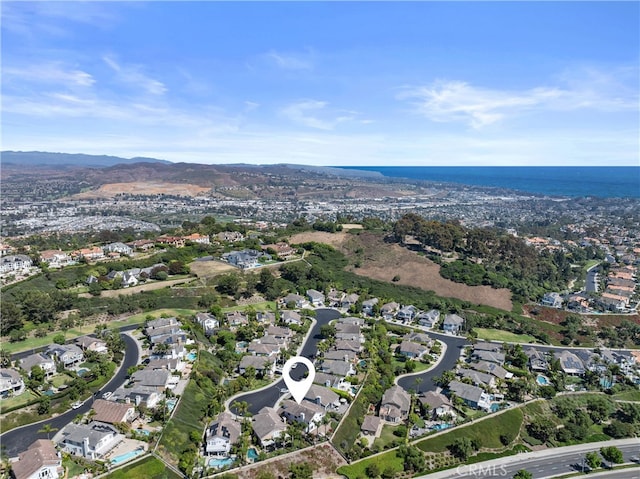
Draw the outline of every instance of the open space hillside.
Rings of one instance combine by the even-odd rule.
[[[332,245],[353,259],[348,269],[356,274],[374,279],[391,282],[395,277],[397,284],[413,286],[426,290],[430,290],[443,297],[452,297],[475,304],[486,305],[509,311],[512,309],[511,292],[507,289],[494,289],[488,286],[469,286],[448,280],[440,276],[440,266],[425,257],[398,245],[385,242],[383,234],[373,232],[363,231],[358,234],[315,232],[307,232],[294,235],[289,241],[296,244],[312,241]]]

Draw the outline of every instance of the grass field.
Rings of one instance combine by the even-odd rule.
[[[375,440],[375,444],[383,448],[388,444],[389,444],[395,440],[401,441],[404,439],[393,434],[395,430],[396,430],[398,426],[393,426],[385,424],[382,429],[380,437]]]
[[[181,476],[179,476],[171,470],[166,467],[164,463],[155,457],[149,456],[149,457],[139,462],[115,471],[105,477],[112,479],[127,479],[133,477],[137,479],[177,479]]]
[[[502,330],[482,328],[474,328],[474,331],[477,332],[479,339],[490,340],[494,340],[506,342],[525,343],[533,343],[538,341],[533,336],[522,334],[517,334]]]
[[[30,389],[26,389],[22,394],[5,399],[0,402],[0,411],[11,408],[19,406],[37,398],[36,394],[31,391]]]
[[[376,463],[380,471],[384,471],[390,468],[395,473],[402,472],[404,468],[402,459],[396,455],[396,450],[390,451],[347,466],[340,467],[337,472],[346,476],[350,479],[365,477],[367,477],[366,469],[369,464]]]
[[[499,414],[461,428],[456,428],[451,431],[431,438],[427,438],[418,442],[417,445],[420,449],[426,452],[442,452],[446,450],[448,445],[454,442],[455,439],[462,436],[472,439],[477,439],[482,446],[486,448],[499,448],[503,447],[500,437],[504,435],[512,440],[517,436],[523,421],[523,414],[521,408],[514,408]]]
[[[151,316],[155,319],[159,318],[164,315],[168,317],[189,316],[195,315],[198,311],[191,309],[182,309],[168,308],[165,308],[143,313],[142,313],[129,317],[126,321],[130,323],[130,324],[143,323],[146,321],[147,317]]]
[[[627,391],[617,394],[616,394],[612,397],[617,400],[626,401],[633,401],[640,402],[640,390],[630,390],[632,391]]]

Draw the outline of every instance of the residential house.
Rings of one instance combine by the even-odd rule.
[[[17,255],[13,255],[5,256],[0,258],[0,273],[8,273],[16,271],[22,271],[27,270],[33,266],[33,263],[30,257],[26,255],[19,254]]]
[[[217,328],[219,328],[219,322],[214,315],[209,313],[200,312],[196,314],[195,318],[197,322],[203,329],[206,335],[208,336],[214,333]]]
[[[57,373],[55,361],[51,357],[47,356],[42,353],[35,353],[21,359],[19,362],[20,368],[24,370],[30,376],[31,371],[34,366],[39,366],[43,370],[45,374],[45,378],[49,378]]]
[[[429,351],[429,347],[425,345],[405,340],[400,345],[398,348],[398,353],[410,359],[419,359],[425,354]]]
[[[101,248],[105,254],[115,252],[124,255],[129,256],[133,253],[133,249],[129,246],[121,242],[116,242],[105,245]]]
[[[416,307],[412,305],[406,305],[401,308],[395,315],[395,319],[402,322],[407,323],[411,322],[414,318],[417,315],[418,311]]]
[[[430,418],[437,419],[448,414],[454,416],[456,415],[451,401],[444,395],[438,392],[432,391],[427,391],[418,396],[417,398],[421,405],[424,412],[424,415]]]
[[[434,328],[438,322],[440,318],[440,313],[437,309],[433,309],[426,312],[420,312],[416,317],[417,322],[421,326],[429,328]]]
[[[448,390],[464,401],[469,406],[473,408],[482,409],[489,411],[491,407],[491,402],[490,395],[485,392],[482,388],[464,383],[454,380],[449,383]]]
[[[135,406],[130,403],[123,403],[101,399],[93,401],[92,407],[95,412],[95,414],[92,419],[93,421],[110,424],[127,423],[131,423],[136,417]]]
[[[336,340],[345,341],[351,341],[364,342],[364,339],[360,331],[360,327],[354,327],[352,326],[341,331],[337,331],[335,336]]]
[[[210,243],[210,237],[207,235],[202,235],[198,233],[194,233],[186,236],[182,236],[185,241],[199,244],[209,245]]]
[[[383,424],[383,421],[380,417],[371,415],[366,415],[363,420],[361,427],[361,432],[366,438],[368,435],[370,443],[376,438],[380,436]]]
[[[340,350],[329,350],[324,353],[323,359],[328,360],[335,360],[349,362],[353,362],[357,359],[357,355],[354,351]]]
[[[443,330],[447,333],[456,335],[460,333],[463,328],[464,324],[464,319],[456,314],[447,314],[444,319],[442,325]]]
[[[363,351],[363,346],[358,337],[358,339],[352,340],[336,340],[334,348],[339,351],[352,351],[356,353]]]
[[[406,333],[402,340],[410,341],[426,345],[431,346],[433,342],[427,334],[413,331],[415,332]]]
[[[540,305],[555,308],[562,308],[563,300],[562,296],[556,292],[548,292],[550,293],[545,293],[543,297],[540,302]]]
[[[25,386],[23,379],[19,372],[13,369],[5,368],[0,368],[0,399],[16,396],[24,392]]]
[[[105,257],[103,250],[100,247],[96,246],[95,247],[83,248],[77,251],[73,252],[71,256],[88,261],[94,261],[102,259]]]
[[[380,313],[384,320],[390,320],[394,318],[397,311],[399,310],[400,306],[397,302],[391,302],[383,305],[380,309]]]
[[[240,251],[233,251],[222,255],[222,259],[235,266],[242,269],[254,268],[260,266],[259,259],[263,257],[268,260],[271,259],[270,255],[256,250],[248,249]]]
[[[78,365],[84,361],[84,355],[82,350],[74,344],[62,344],[64,345],[52,344],[47,349],[47,353],[50,357],[55,358],[58,362],[62,364],[65,369],[68,369]]]
[[[126,437],[119,433],[113,426],[102,423],[93,422],[87,425],[71,423],[67,424],[54,438],[61,449],[71,454],[83,457],[90,460],[101,459],[121,441]]]
[[[271,357],[261,356],[253,356],[249,355],[242,358],[238,367],[238,371],[241,375],[246,373],[247,368],[253,367],[257,375],[264,376],[272,376],[275,370],[275,359]]]
[[[385,421],[393,423],[399,423],[407,418],[410,410],[411,403],[411,399],[408,393],[401,387],[397,385],[394,385],[386,391],[383,395],[379,412],[379,416]]]
[[[68,265],[73,263],[72,258],[61,250],[45,250],[40,253],[40,261],[47,264],[48,268],[60,268]]]
[[[606,362],[602,356],[597,354],[592,351],[579,349],[580,350],[575,350],[574,354],[580,359],[585,369],[592,372],[603,373],[607,371],[607,367]]]
[[[121,283],[122,287],[126,288],[127,287],[131,287],[135,286],[139,284],[139,280],[138,279],[134,273],[130,271],[125,271],[122,276],[122,281]]]
[[[306,298],[297,294],[291,293],[283,298],[282,302],[285,306],[294,305],[292,306],[299,309],[304,308],[307,304]]]
[[[490,374],[495,377],[502,380],[509,379],[513,377],[513,373],[509,372],[501,366],[495,363],[484,361],[478,361],[480,362],[471,363],[470,366],[475,370],[484,372]]]
[[[467,378],[471,380],[472,384],[482,387],[486,389],[493,389],[495,386],[495,378],[490,374],[466,368],[462,368],[457,371],[457,374],[463,378]]]
[[[271,325],[267,327],[265,332],[265,336],[268,335],[276,337],[276,338],[284,340],[285,342],[289,340],[294,336],[294,332],[290,329],[286,327],[282,327]]]
[[[326,413],[324,408],[310,401],[302,401],[299,405],[294,401],[287,399],[282,402],[281,407],[281,414],[289,421],[295,421],[303,424],[306,426],[305,431],[309,433],[317,429]]]
[[[289,310],[283,310],[280,314],[281,319],[285,324],[292,325],[290,324],[301,325],[302,323],[302,317],[298,312]]]
[[[339,388],[343,382],[345,376],[340,376],[323,372],[317,369],[314,379],[312,383],[322,385],[329,388]]]
[[[186,363],[181,359],[183,358],[161,358],[151,359],[145,368],[145,370],[152,370],[163,369],[172,372],[180,372],[185,369]]]
[[[205,454],[213,456],[220,456],[225,457],[229,456],[232,445],[238,441],[241,433],[241,426],[238,422],[234,420],[231,414],[223,411],[214,422],[207,428],[205,436]]]
[[[347,309],[356,304],[359,299],[359,295],[355,293],[351,293],[353,294],[348,294],[343,297],[341,301],[340,306]]]
[[[256,321],[261,324],[274,324],[276,321],[276,314],[271,311],[258,311],[256,314]],[[286,323],[289,324],[301,324],[299,323]],[[288,311],[293,312],[294,311]]]
[[[133,387],[122,387],[115,390],[108,400],[135,404],[135,406],[142,405],[149,409],[154,409],[163,398],[165,393],[158,391],[156,387],[145,386],[138,384],[134,384]]]
[[[252,426],[253,432],[262,448],[269,448],[286,435],[286,424],[278,414],[276,410],[270,407],[264,407],[256,415],[252,417]]]
[[[349,317],[344,317],[337,319],[336,324],[336,330],[340,330],[341,326],[343,325],[364,326],[365,322],[363,318],[351,316]]]
[[[366,300],[362,302],[362,313],[368,316],[373,316],[375,307],[379,303],[379,299],[377,298],[372,298]]]
[[[482,350],[477,350],[473,349],[475,350],[471,353],[471,358],[475,361],[486,361],[494,363],[499,365],[503,365],[505,361],[505,354],[501,352],[497,352]]]
[[[139,239],[141,240],[136,240],[129,243],[127,244],[134,249],[142,250],[143,251],[147,251],[153,248],[155,244],[155,242],[151,240],[145,239]]]
[[[257,356],[271,357],[274,358],[279,354],[281,347],[277,344],[263,344],[256,340],[253,340],[247,347],[247,351],[250,355]]]
[[[528,364],[529,368],[533,371],[546,371],[549,366],[545,353],[542,352],[533,347],[529,347],[524,350],[524,352],[528,357]]]
[[[145,368],[145,369],[137,371],[131,376],[131,382],[137,385],[153,388],[159,392],[163,392],[167,389],[173,389],[177,384],[179,378],[173,376],[169,370],[165,369],[151,369]]]
[[[480,341],[473,345],[473,351],[502,352],[502,344],[486,341]]]
[[[352,364],[348,362],[336,360],[324,360],[319,367],[319,371],[329,374],[341,377],[343,378],[355,374],[355,370]]]
[[[274,251],[278,259],[285,260],[285,261],[290,259],[296,255],[296,250],[286,243],[282,242],[278,242],[280,243],[262,245],[261,249],[266,252],[270,250]]]
[[[228,232],[221,232],[216,235],[217,239],[221,241],[233,243],[238,242],[244,241],[245,237],[242,233],[234,231],[230,231]]]
[[[318,291],[313,289],[306,290],[306,294],[312,306],[316,307],[320,307],[324,306],[325,300],[325,295],[322,293]]]
[[[338,307],[342,304],[342,299],[345,295],[345,293],[334,288],[333,289],[332,287],[327,296],[327,299],[329,307]]]
[[[181,248],[185,246],[185,242],[184,238],[175,236],[163,235],[164,236],[157,237],[156,240],[157,243],[177,248]]]
[[[11,463],[11,467],[14,479],[57,479],[65,476],[65,470],[62,466],[62,457],[58,453],[53,444],[50,440],[38,439],[30,445],[28,449],[20,453],[16,462]]]
[[[561,369],[567,374],[574,375],[580,375],[584,374],[585,370],[584,364],[579,357],[575,354],[567,350],[564,350],[560,352],[554,352],[554,355],[560,362]]]
[[[340,398],[337,393],[326,387],[314,384],[313,383],[303,398],[322,407],[327,411],[340,405],[339,400]]]
[[[103,354],[108,352],[106,342],[91,336],[83,336],[76,339],[75,343],[84,351],[92,351]]]
[[[244,313],[239,311],[235,311],[231,312],[227,312],[225,316],[226,321],[232,331],[241,326],[246,326],[249,324],[249,320],[248,315]]]

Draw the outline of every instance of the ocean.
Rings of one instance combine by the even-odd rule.
[[[626,167],[622,166],[612,167],[490,167],[376,167],[343,166],[339,168],[378,172],[386,177],[403,178],[428,181],[501,188],[539,195],[574,197],[630,198],[640,198],[640,167]]]

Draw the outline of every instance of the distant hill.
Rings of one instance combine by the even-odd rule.
[[[122,164],[147,163],[156,163],[169,164],[169,161],[150,158],[139,157],[128,159],[114,156],[78,154],[39,152],[4,151],[0,153],[1,157],[1,162],[5,164],[9,163],[24,166],[68,166],[91,167],[107,167]]]

